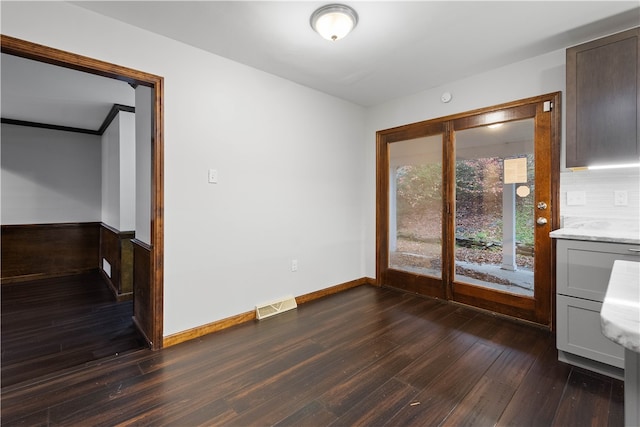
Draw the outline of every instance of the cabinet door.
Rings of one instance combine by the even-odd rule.
[[[602,334],[600,320],[601,303],[582,299],[557,295],[557,349],[613,366],[624,369],[624,347],[611,341]]]
[[[640,158],[640,146],[638,138],[639,106],[639,40],[640,28],[636,28],[621,33],[571,48],[566,51],[567,103],[566,161],[568,168],[607,164],[634,163]]]

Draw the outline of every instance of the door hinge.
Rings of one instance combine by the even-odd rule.
[[[551,101],[545,101],[543,105],[543,110],[544,112],[548,112],[552,111],[553,107],[553,102]]]

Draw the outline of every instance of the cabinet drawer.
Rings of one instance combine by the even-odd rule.
[[[601,332],[600,313],[602,304],[598,302],[557,295],[557,348],[564,351],[620,368],[624,368],[624,348],[606,338]]]
[[[640,261],[640,252],[634,252],[640,249],[638,245],[569,240],[557,240],[557,293],[602,302],[604,298],[614,261],[619,260]]]

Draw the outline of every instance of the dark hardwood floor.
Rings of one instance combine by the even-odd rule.
[[[133,301],[117,302],[97,271],[84,274],[0,286],[1,298],[1,383],[3,387],[57,373],[63,370],[106,357],[141,348],[145,345],[132,323]]]
[[[292,426],[403,426],[407,425],[450,426],[530,425],[535,426],[623,426],[623,383],[558,362],[552,333],[444,302],[369,286],[362,286],[299,306],[296,310],[263,320],[248,323],[155,352],[142,350],[87,364],[57,376],[2,387],[2,425],[76,425],[83,426],[150,425],[192,426],[201,425],[245,426],[265,425]]]

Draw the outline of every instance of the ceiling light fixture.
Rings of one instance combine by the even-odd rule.
[[[347,35],[354,29],[358,22],[358,16],[354,9],[348,6],[340,4],[331,4],[318,8],[311,16],[310,23],[312,28],[325,39],[335,41],[343,38]]]

